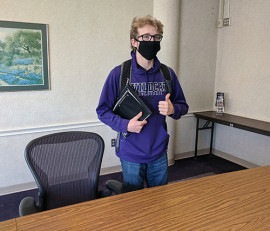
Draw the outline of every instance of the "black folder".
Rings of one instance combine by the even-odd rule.
[[[119,98],[116,103],[113,109],[113,112],[118,115],[125,119],[131,119],[135,116],[142,112],[142,116],[138,119],[141,121],[146,120],[152,113],[151,111],[135,91],[129,84],[126,84],[126,85],[121,93]]]

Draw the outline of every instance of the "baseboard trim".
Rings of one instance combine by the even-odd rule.
[[[235,163],[247,168],[253,168],[260,167],[260,166],[255,164],[239,158],[226,153],[218,150],[214,150],[214,153],[215,155],[227,160],[228,160]]]
[[[35,182],[33,181],[34,182],[29,182],[21,184],[13,185],[5,187],[0,187],[0,196],[1,196],[5,195],[19,192],[24,191],[35,189],[37,189],[37,186]]]
[[[194,151],[188,151],[190,152],[186,152],[178,154],[175,155],[175,160],[187,158],[194,157]],[[197,151],[197,155],[200,156],[200,155],[204,155],[210,152],[210,149],[208,148],[204,149],[201,149]]]
[[[229,154],[215,149],[213,149],[213,154],[227,160],[242,166],[248,168],[253,168],[260,167],[260,166],[242,159]],[[187,152],[175,155],[175,160],[187,158],[194,157],[194,151],[190,151],[192,152]],[[203,155],[210,153],[210,149],[208,148],[206,149],[204,149],[198,150],[198,156]]]
[[[118,166],[115,166],[103,168],[100,170],[100,175],[104,175],[118,172],[122,171],[121,165],[116,165]]]

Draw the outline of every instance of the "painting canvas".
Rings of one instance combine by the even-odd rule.
[[[46,24],[0,21],[0,91],[14,91],[37,90],[42,90],[49,89],[49,79],[48,56],[48,49],[47,26]]]

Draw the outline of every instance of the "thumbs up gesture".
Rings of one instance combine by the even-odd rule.
[[[140,121],[139,122],[139,118],[142,116],[142,112],[139,113],[139,114],[132,118],[129,122],[127,126],[127,131],[129,132],[140,133],[144,125],[148,123],[147,122],[146,120]]]
[[[165,101],[159,101],[159,105],[158,106],[160,114],[165,116],[172,115],[174,112],[174,108],[172,102],[170,100],[170,94],[168,93],[165,97]]]

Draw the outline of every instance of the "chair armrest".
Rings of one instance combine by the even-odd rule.
[[[19,207],[19,215],[22,216],[33,214],[39,212],[40,212],[40,210],[36,205],[36,203],[33,197],[26,197],[20,202]]]
[[[106,181],[106,187],[110,190],[117,194],[120,194],[128,192],[128,191],[125,185],[119,182],[120,181],[113,180],[110,180]]]

